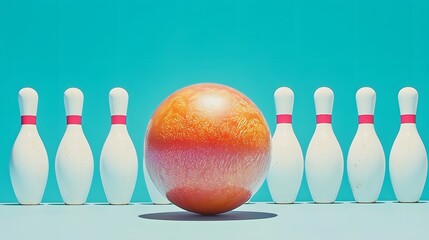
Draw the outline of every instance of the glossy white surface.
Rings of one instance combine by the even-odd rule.
[[[389,203],[365,204],[346,203],[328,204],[312,204],[302,203],[285,205],[261,203],[243,205],[234,211],[223,215],[208,217],[201,216],[185,212],[173,205],[158,205],[136,204],[120,206],[98,205],[67,206],[61,205],[44,205],[27,207],[14,205],[0,205],[0,221],[2,228],[0,235],[2,239],[63,240],[125,239],[130,240],[153,239],[204,239],[208,240],[235,239],[258,240],[262,239],[279,240],[289,239],[310,240],[318,239],[377,240],[425,239],[429,234],[426,221],[429,214],[429,203],[408,204],[387,202]]]

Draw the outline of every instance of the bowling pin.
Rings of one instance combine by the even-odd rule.
[[[292,116],[294,100],[294,93],[290,88],[284,87],[280,87],[274,94],[275,104],[277,116],[277,125],[272,140],[271,163],[267,178],[268,187],[274,202],[277,203],[293,203],[296,199],[297,195],[299,191],[302,179],[304,167],[304,162],[301,148],[292,126]]]
[[[56,176],[60,191],[65,204],[74,205],[83,204],[85,203],[92,183],[94,163],[91,149],[82,129],[82,112],[84,97],[82,92],[76,88],[68,88],[64,94],[64,100],[67,119],[67,125],[65,133],[61,141],[57,152],[55,166],[56,172]]]
[[[399,132],[393,144],[390,154],[389,167],[391,180],[396,197],[399,202],[418,202],[421,196],[425,184],[428,167],[426,150],[417,130],[416,125],[416,114],[418,99],[418,93],[414,88],[406,87],[401,89],[398,95],[399,104],[401,116],[401,123]]]
[[[147,170],[145,162],[145,160],[143,157],[143,167],[144,177],[147,189],[149,193],[149,195],[153,204],[160,205],[164,205],[172,203],[157,189],[152,180]],[[144,148],[146,145],[147,144],[144,144]],[[149,122],[148,127],[150,124]],[[145,152],[145,151],[146,150],[142,151]]]
[[[358,129],[350,147],[347,160],[347,169],[350,185],[356,202],[361,203],[372,203],[377,201],[382,187],[385,173],[385,156],[383,148],[374,128],[374,114],[376,99],[376,92],[371,88],[365,87],[358,90],[356,94],[356,100],[358,112]]]
[[[310,192],[315,203],[333,203],[335,200],[341,184],[344,168],[343,155],[340,145],[333,131],[331,123],[334,97],[333,91],[326,87],[321,87],[315,91],[314,97],[316,112],[316,119],[317,123],[315,132],[309,144],[306,155],[305,166],[306,176]]]
[[[38,94],[33,88],[24,88],[19,91],[18,98],[19,105],[21,116],[21,128],[13,146],[10,161],[10,173],[12,185],[16,196],[19,203],[25,205],[35,205],[40,204],[46,187],[49,168],[48,156],[44,145],[39,135],[36,125],[36,117],[38,101]]]
[[[126,118],[128,102],[128,94],[124,88],[113,88],[109,94],[109,99],[111,115],[111,128],[107,138],[102,149],[100,161],[100,173],[103,186],[107,199],[110,204],[128,204],[130,201],[135,187],[138,167],[137,158],[137,154],[133,143],[128,133],[126,123]]]

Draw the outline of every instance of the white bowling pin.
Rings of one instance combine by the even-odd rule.
[[[145,158],[143,158],[143,164],[144,177],[147,189],[150,197],[153,204],[160,205],[164,205],[172,203],[157,189],[152,180],[147,170],[147,168],[145,162]],[[145,149],[142,151],[146,153]],[[149,124],[146,126],[150,126],[150,121]],[[144,144],[144,148],[145,148],[146,144]],[[146,128],[146,132],[147,134],[147,130]]]
[[[359,126],[358,124],[358,129],[350,147],[347,160],[347,169],[350,185],[356,202],[361,203],[372,203],[377,201],[382,187],[385,173],[385,157],[382,145],[376,133],[374,126],[374,114],[376,99],[376,92],[371,88],[365,87],[358,90],[356,94],[356,100],[359,118],[358,116]]]
[[[102,149],[100,161],[100,173],[103,186],[107,199],[110,204],[128,204],[130,201],[135,187],[138,168],[137,154],[133,143],[128,133],[126,123],[126,118],[128,102],[128,94],[124,88],[113,88],[109,94],[109,99],[111,115],[111,128],[107,138]]]
[[[334,95],[331,89],[326,87],[322,87],[317,89],[314,95],[317,123],[316,129],[308,147],[306,155],[305,166],[306,176],[310,192],[315,203],[333,203],[337,196],[341,183],[344,169],[343,154],[339,143],[333,131],[331,123]]]
[[[38,101],[38,94],[34,89],[28,88],[24,88],[19,91],[18,99],[21,116],[21,122],[22,126],[13,146],[10,161],[10,174],[13,187],[17,199],[20,204],[29,205],[35,205],[41,202],[45,189],[48,177],[49,165],[47,153],[44,145],[37,130],[36,123],[36,117]]]
[[[426,180],[428,167],[426,150],[417,130],[416,125],[416,114],[418,99],[418,93],[414,88],[406,87],[401,89],[398,95],[399,104],[401,116],[401,124],[399,132],[393,144],[390,155],[389,166],[391,180],[395,194],[399,202],[418,202],[421,196]]]
[[[81,119],[84,97],[82,92],[76,88],[68,88],[64,94],[64,100],[67,119],[67,125],[65,133],[61,141],[57,152],[55,165],[56,171],[56,176],[60,191],[60,192],[65,203],[70,205],[83,204],[85,203],[92,183],[94,165],[92,151],[82,129],[81,123]]]
[[[301,185],[304,167],[304,163],[302,151],[298,139],[297,139],[292,126],[292,116],[294,100],[294,93],[290,88],[284,87],[280,87],[274,94],[275,104],[277,116],[277,125],[272,140],[271,163],[267,178],[268,185],[272,198],[275,203],[292,203],[295,201]]]

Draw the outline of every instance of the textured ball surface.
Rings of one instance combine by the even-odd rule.
[[[217,84],[198,84],[186,87],[174,93],[161,103],[153,115],[147,129],[145,140],[145,161],[149,174],[157,188],[174,204],[186,210],[197,213],[209,215],[226,212],[238,207],[247,201],[261,185],[267,173],[270,162],[270,148],[271,144],[269,128],[261,112],[246,96],[236,90],[226,86]]]

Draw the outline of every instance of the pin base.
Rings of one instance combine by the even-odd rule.
[[[399,201],[396,203],[419,203],[419,200],[415,201]]]
[[[72,206],[76,206],[85,205],[85,203],[63,203],[66,205]]]
[[[39,203],[19,203],[19,205],[26,206],[36,206],[41,204]]]
[[[118,206],[125,205],[129,205],[129,202],[123,203],[115,203],[109,202],[109,205]]]

